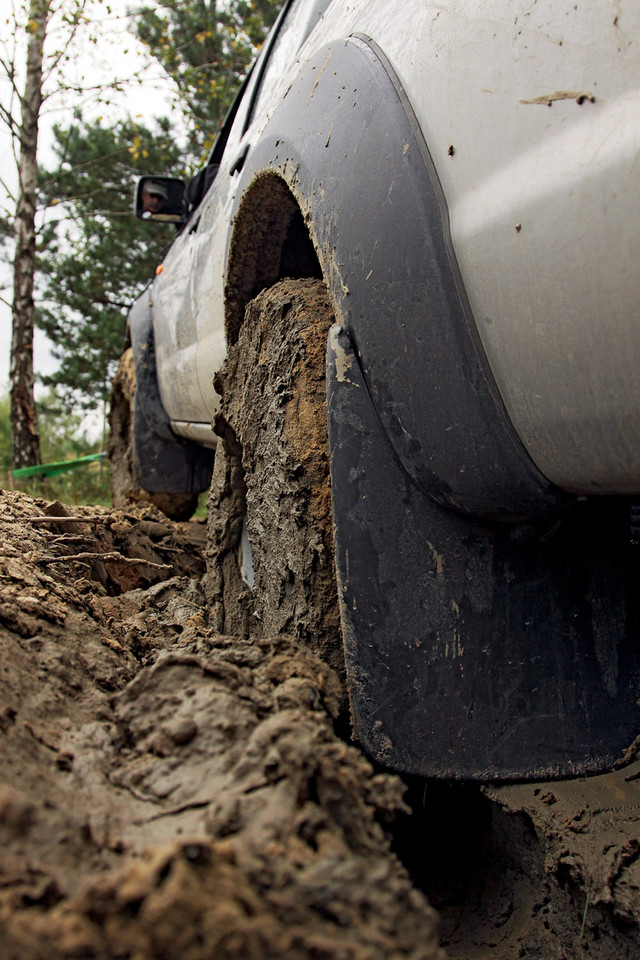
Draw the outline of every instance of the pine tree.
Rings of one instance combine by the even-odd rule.
[[[152,6],[145,6],[139,12],[136,28],[138,37],[175,83],[181,108],[185,111],[191,152],[204,159],[247,70],[282,5],[282,0],[232,0],[226,3],[218,3],[214,0],[186,0],[179,5],[169,2],[159,2]]]

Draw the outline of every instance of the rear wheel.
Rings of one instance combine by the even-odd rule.
[[[322,280],[286,280],[265,291],[249,304],[238,338],[216,380],[216,388],[223,398],[222,416],[216,428],[228,457],[240,454],[244,476],[246,513],[245,525],[251,552],[251,565],[245,558],[244,568],[252,567],[253,606],[264,634],[289,633],[309,645],[342,673],[343,659],[335,577],[326,410],[325,361],[328,329],[334,321],[333,311]],[[220,526],[215,502],[212,511],[212,524]]]

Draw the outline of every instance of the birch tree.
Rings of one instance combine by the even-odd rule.
[[[18,124],[10,110],[2,107],[2,115],[18,145],[17,173],[18,183],[15,222],[15,251],[13,271],[12,332],[10,371],[12,441],[12,459],[14,468],[40,463],[40,447],[34,394],[33,341],[35,315],[34,296],[35,249],[36,243],[35,225],[36,209],[38,125],[43,98],[43,76],[44,44],[50,12],[50,0],[30,0],[26,30],[28,35],[24,87],[19,95],[20,119]],[[2,63],[12,86],[12,95],[16,94],[16,63]]]
[[[12,333],[10,365],[10,386],[13,469],[40,463],[40,448],[34,392],[33,339],[35,320],[34,285],[36,262],[39,124],[44,103],[52,97],[76,92],[87,95],[98,88],[77,78],[71,68],[80,39],[95,42],[89,31],[91,21],[87,12],[89,4],[98,5],[101,0],[28,0],[25,5],[16,0],[3,24],[0,46],[0,83],[7,94],[0,103],[0,118],[11,139],[17,176],[15,185],[6,175],[1,178],[0,184],[14,203],[13,230],[14,247],[13,264]],[[6,237],[10,218],[3,217],[2,232]]]

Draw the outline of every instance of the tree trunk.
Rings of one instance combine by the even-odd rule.
[[[29,11],[26,79],[24,93],[21,99],[21,123],[19,129],[20,148],[18,170],[19,181],[15,223],[16,240],[14,266],[13,319],[10,374],[11,386],[12,459],[14,469],[40,463],[40,447],[34,396],[33,341],[35,310],[33,294],[34,284],[36,238],[35,227],[36,205],[38,124],[42,100],[43,66],[43,47],[49,13],[49,0],[31,0]]]

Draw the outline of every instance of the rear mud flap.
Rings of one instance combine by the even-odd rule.
[[[369,754],[385,766],[426,777],[465,780],[543,779],[600,772],[609,769],[640,732],[640,662],[638,638],[638,553],[629,538],[629,503],[625,499],[578,502],[546,533],[527,525],[475,521],[438,506],[418,491],[398,464],[380,426],[350,340],[338,326],[330,334],[327,372],[328,412],[337,572],[354,733]]]

